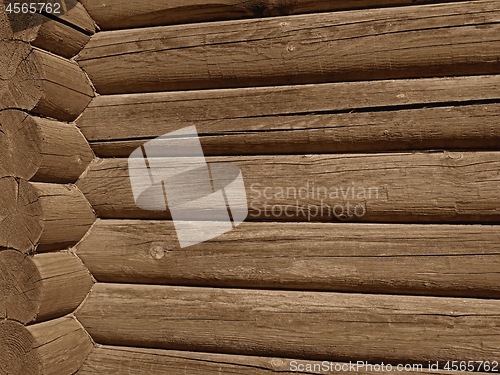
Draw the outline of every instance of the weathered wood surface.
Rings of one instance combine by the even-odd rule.
[[[18,40],[31,43],[32,45],[64,57],[74,57],[87,44],[91,37],[95,32],[96,27],[94,22],[85,9],[77,0],[64,0],[61,10],[64,13],[60,15],[52,14],[51,18],[39,13],[31,14],[15,14],[13,13],[9,16],[5,9],[7,2],[0,2],[0,38],[3,40]],[[64,11],[65,7],[70,10]],[[41,7],[37,5],[38,9]]]
[[[434,3],[440,1],[380,0],[366,0],[330,1],[308,0],[271,0],[259,1],[219,0],[191,0],[173,1],[153,0],[145,3],[138,0],[123,2],[119,0],[82,0],[82,2],[93,18],[102,29],[121,29],[139,27],[221,20],[294,14],[354,9]]]
[[[19,110],[5,110],[0,112],[0,175],[18,177],[28,180],[59,183],[74,183],[86,168],[94,156],[85,138],[74,124],[67,124],[31,115]]]
[[[94,95],[93,89],[87,77],[76,63],[31,46],[24,42],[18,41],[0,41],[0,70],[1,74],[0,87],[0,109],[12,108],[25,110],[63,121],[71,121],[76,119],[86,107]]]
[[[427,152],[418,153],[315,155],[291,155],[207,157],[209,163],[225,162],[237,165],[241,170],[245,183],[249,212],[247,220],[274,220],[304,221],[345,220],[375,222],[473,222],[480,223],[500,221],[500,182],[490,176],[500,169],[500,152]],[[170,218],[170,211],[149,211],[138,208],[135,203],[130,183],[127,159],[102,159],[93,161],[86,173],[76,183],[101,218]],[[179,188],[186,192],[199,187],[199,183],[183,184],[179,182]]]
[[[39,352],[35,348],[37,344],[35,339],[28,329],[21,324],[17,322],[9,320],[0,320],[0,350],[2,354],[0,357],[0,368],[3,374],[22,375],[37,375],[42,374],[42,365]]]
[[[0,178],[0,247],[7,248],[13,248],[23,252],[32,252],[40,238],[43,230],[43,224],[42,203],[36,190],[30,183],[23,180],[10,177]]]
[[[31,257],[14,250],[0,251],[0,270],[2,277],[0,281],[0,318],[14,320],[25,324],[34,321],[42,321],[60,317],[74,311],[81,303],[87,295],[93,284],[92,278],[87,269],[79,259],[72,254],[61,252],[50,254],[41,254]]]
[[[500,287],[498,280],[500,235],[496,226],[359,224],[329,223],[264,223],[246,222],[217,238],[180,250],[173,222],[168,221],[101,220],[95,224],[87,237],[77,245],[77,253],[96,279],[101,282],[212,286],[339,291],[402,294],[411,294],[500,298]]]
[[[79,189],[73,185],[48,184],[44,183],[32,183],[33,187],[37,190],[42,207],[43,227],[43,231],[40,238],[37,251],[47,251],[64,249],[73,245],[80,241],[96,219],[94,212],[87,200]]]
[[[493,332],[500,323],[499,300],[336,293],[160,286],[97,283],[76,316],[96,342],[101,344],[252,355],[338,361],[348,361],[354,358],[375,363],[424,363],[428,361],[475,360],[497,360],[500,353],[500,337]],[[419,338],[420,345],[415,345],[415,337]]]
[[[284,374],[296,374],[301,365],[304,370],[299,372],[307,374],[323,374],[328,373],[341,372],[343,367],[345,373],[351,372],[358,374],[373,374],[372,368],[363,366],[357,367],[354,360],[354,368],[348,363],[326,361],[322,362],[310,360],[234,355],[168,350],[136,348],[113,346],[104,346],[98,345],[91,353],[78,372],[78,375],[102,374],[115,375],[133,375],[146,373],[150,375],[179,374],[189,375],[222,374],[255,375]],[[438,370],[430,371],[427,363],[421,370],[416,367],[407,373],[450,375],[465,375],[469,372]],[[308,369],[307,365],[311,366],[312,370]],[[394,366],[394,371],[398,368]],[[379,373],[389,373],[383,371]]]
[[[38,254],[33,257],[33,261],[37,268],[39,273],[39,280],[36,280],[38,287],[41,291],[40,306],[34,318],[37,322],[56,318],[71,313],[81,304],[93,285],[93,280],[86,266],[73,254],[61,252],[46,254]]]
[[[496,134],[494,126],[485,127],[489,120],[495,118],[497,105],[492,103],[499,100],[500,75],[445,78],[352,82],[289,86],[265,87],[116,95],[95,97],[77,121],[77,125],[82,131],[96,153],[104,157],[126,157],[148,140],[187,126],[196,126],[205,155],[343,152],[414,148],[450,147],[475,148],[494,147]],[[453,108],[428,108],[424,107],[476,104],[483,102],[484,106],[468,106]],[[431,126],[438,120],[438,113],[444,113],[442,120],[447,126]],[[493,116],[483,117],[477,111],[492,112]]]
[[[33,325],[26,328],[34,339],[35,344],[32,349],[40,359],[41,364],[40,369],[40,374],[47,375],[72,375],[79,369],[89,354],[93,347],[92,341],[85,330],[74,317],[66,317]],[[15,372],[6,372],[10,374]]]
[[[0,178],[0,247],[16,249],[26,253],[33,252],[35,248],[39,251],[58,250],[74,245],[80,240],[95,221],[95,214],[83,194],[73,185],[48,184],[44,183],[29,183],[22,179],[17,179],[9,177]]]
[[[500,31],[500,11],[496,2],[486,1],[468,2],[306,15],[250,20],[232,21],[102,32],[95,35],[76,59],[87,73],[100,94],[134,93],[141,92],[291,84],[400,78],[490,74],[500,72],[498,61],[500,44],[496,36]]]

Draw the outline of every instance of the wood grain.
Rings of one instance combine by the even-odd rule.
[[[327,221],[342,220],[377,222],[438,223],[453,222],[476,223],[499,222],[499,182],[492,177],[500,168],[500,154],[496,152],[427,152],[416,153],[317,155],[291,155],[212,157],[206,158],[209,163],[227,162],[239,166],[244,179],[249,210],[247,220]],[[92,162],[86,174],[81,177],[77,184],[101,218],[170,218],[170,211],[149,211],[137,208],[130,185],[127,159],[101,159]],[[179,184],[179,188],[186,192],[197,187],[198,183]]]
[[[38,244],[37,251],[45,251],[60,250],[74,245],[82,238],[95,221],[95,214],[88,202],[82,193],[73,185],[48,184],[44,183],[32,183],[38,194],[39,199],[41,203],[43,215],[43,231]]]
[[[24,180],[11,177],[0,178],[0,247],[17,249],[22,252],[26,253],[33,252],[43,232],[43,222],[42,205],[39,199],[39,195],[33,186]]]
[[[0,84],[0,110],[9,108],[26,110],[62,121],[71,121],[76,119],[86,107],[94,95],[93,89],[85,74],[76,63],[30,46],[24,42],[18,41],[0,41],[0,70],[2,74]]]
[[[336,365],[340,373],[342,368],[349,369],[349,363],[327,361],[328,371],[324,371],[325,362],[309,360],[301,360],[286,358],[279,358],[208,353],[169,350],[134,348],[115,346],[103,346],[99,345],[91,351],[89,356],[77,374],[82,375],[98,374],[121,375],[133,375],[147,373],[151,375],[176,374],[181,373],[185,375],[225,374],[240,375],[296,374],[299,365],[306,369],[309,363],[313,370],[306,370],[302,373],[311,374],[323,374],[335,371]],[[429,371],[427,364],[422,370],[404,371],[411,373],[449,375],[465,375],[470,373],[441,370]],[[369,367],[365,369],[364,367],[356,368],[356,363],[353,364],[357,374],[373,374]]]
[[[76,0],[64,0],[65,8],[72,8],[60,15],[53,14],[51,19],[41,13],[29,14],[13,14],[9,16],[5,9],[7,2],[0,3],[0,31],[1,39],[8,40],[18,40],[31,43],[32,45],[51,52],[61,56],[70,58],[76,55],[87,44],[90,39],[91,35],[95,33],[95,24],[83,6]]]
[[[62,252],[57,253],[39,254],[33,257],[33,262],[37,267],[40,277],[36,282],[41,290],[40,306],[34,318],[36,322],[57,318],[73,312],[84,300],[93,285],[93,280],[86,266],[73,254]]]
[[[401,294],[411,294],[500,298],[498,280],[500,235],[496,226],[480,225],[421,225],[245,222],[231,231],[213,239],[184,249],[180,249],[173,223],[168,221],[99,220],[77,248],[77,254],[99,282],[184,285],[338,291]]]
[[[9,320],[0,320],[0,349],[2,354],[0,357],[0,367],[4,374],[21,375],[21,374],[30,375],[36,375],[43,374],[42,369],[42,361],[39,352],[35,348],[37,344],[35,339],[31,333],[21,324],[17,322]]]
[[[282,15],[352,9],[371,8],[389,6],[411,5],[438,2],[436,1],[380,0],[366,0],[332,1],[328,2],[315,0],[273,0],[255,1],[221,0],[193,0],[171,1],[153,0],[146,3],[137,0],[124,3],[118,0],[81,0],[85,7],[102,29],[123,29],[137,27],[166,25],[240,18],[273,16]]]
[[[0,292],[2,297],[0,301],[0,318],[13,320],[26,324],[34,321],[38,322],[63,316],[74,311],[81,303],[87,295],[93,283],[90,273],[80,260],[72,254],[62,252],[51,254],[41,254],[31,257],[14,250],[0,251]]]
[[[96,342],[102,344],[253,355],[337,361],[341,362],[356,358],[375,363],[424,363],[428,361],[471,360],[478,358],[491,361],[498,359],[500,343],[498,336],[492,333],[500,322],[498,300],[335,293],[161,286],[147,286],[97,283],[76,316]],[[421,345],[414,345],[417,335]]]
[[[147,141],[187,126],[196,126],[205,155],[239,155],[362,152],[427,149],[496,149],[500,148],[499,133],[496,129],[500,108],[498,93],[499,76],[472,77],[450,79],[430,79],[323,84],[266,88],[253,88],[99,96],[95,98],[76,122],[97,154],[103,157],[126,157]]]
[[[498,39],[500,14],[497,3],[488,1],[468,2],[292,16],[265,19],[230,21],[102,32],[95,35],[79,55],[77,59],[92,81],[100,94],[110,94],[255,86],[420,77],[490,74],[499,72],[498,60],[500,45]]]
[[[26,253],[33,253],[35,248],[39,251],[60,250],[73,245],[79,241],[95,221],[95,214],[83,194],[73,185],[50,184],[44,183],[29,183],[22,179],[17,179],[9,177],[0,178],[0,248],[11,248]]]
[[[41,360],[41,374],[48,375],[72,375],[79,369],[92,349],[93,345],[91,340],[86,332],[74,317],[65,317],[37,324],[27,327],[27,329],[35,340],[35,345],[34,349]]]
[[[74,183],[86,168],[94,156],[86,140],[74,124],[68,124],[30,115],[18,110],[5,110],[0,112],[0,175],[19,177],[28,180],[59,183]]]

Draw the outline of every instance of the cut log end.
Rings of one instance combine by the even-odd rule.
[[[40,275],[38,270],[31,257],[14,250],[0,251],[0,274],[2,275],[0,281],[0,318],[14,320],[23,323],[27,323],[33,320],[40,308],[42,296],[42,289],[38,280],[40,280]]]
[[[29,180],[37,171],[41,162],[41,140],[36,123],[33,118],[24,112],[17,110],[6,110],[0,112],[0,148],[2,151],[0,154],[0,176],[13,176]]]
[[[12,375],[36,375],[42,373],[41,359],[38,351],[34,349],[35,345],[35,340],[32,334],[24,326],[19,323],[7,320],[5,320],[0,323],[0,354],[0,373]]]
[[[0,178],[0,247],[16,249],[25,253],[32,252],[41,236],[43,228],[42,217],[42,206],[38,199],[38,195],[29,182],[9,177]]]
[[[17,108],[31,110],[38,102],[42,96],[43,92],[43,84],[40,78],[40,72],[37,66],[36,59],[32,52],[32,48],[27,43],[20,41],[5,41],[0,41],[0,78],[0,109],[11,108]]]

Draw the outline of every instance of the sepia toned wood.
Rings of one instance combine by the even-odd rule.
[[[96,342],[101,344],[252,355],[337,361],[342,362],[355,358],[374,363],[426,363],[430,361],[441,361],[482,359],[490,362],[498,358],[500,344],[498,336],[490,334],[498,326],[500,318],[498,311],[500,304],[499,300],[315,292],[183,287],[148,285],[137,285],[97,283],[76,316]],[[414,345],[417,334],[421,345]]]
[[[35,263],[32,257],[14,250],[5,250],[0,252],[0,319],[7,319],[17,321],[24,324],[34,320],[38,313],[42,302],[43,287],[39,269]]]
[[[93,285],[93,280],[86,266],[74,254],[63,252],[38,254],[32,259],[37,268],[41,278],[37,280],[37,284],[41,284],[41,290],[40,307],[34,319],[38,322],[56,318],[73,312],[84,300]]]
[[[64,0],[62,10],[60,10],[65,13],[60,15],[52,14],[51,18],[39,13],[17,14],[13,14],[9,17],[6,11],[6,6],[7,2],[0,3],[0,31],[1,39],[6,40],[18,40],[31,43],[32,45],[64,57],[72,57],[79,53],[90,39],[91,35],[95,33],[95,24],[83,6],[76,0]]]
[[[95,221],[95,214],[83,194],[73,185],[50,184],[44,183],[29,183],[22,179],[17,179],[10,177],[0,178],[0,248],[12,248],[25,253],[30,253],[37,249],[37,251],[59,250],[74,245],[80,240]]]
[[[14,320],[24,324],[34,321],[42,321],[62,316],[72,312],[78,307],[87,295],[94,283],[87,269],[79,259],[72,254],[61,252],[50,254],[41,254],[31,257],[14,250],[0,251],[0,270],[2,276],[0,280],[0,292],[2,297],[0,301],[0,318]]]
[[[211,286],[228,287],[286,289],[455,296],[500,298],[497,270],[500,264],[500,257],[496,251],[500,243],[500,235],[496,226],[482,225],[423,225],[245,222],[227,233],[185,249],[180,248],[174,225],[171,221],[99,220],[77,248],[77,254],[99,282]]]
[[[74,317],[65,317],[29,326],[27,329],[31,334],[35,341],[36,345],[34,348],[41,361],[41,373],[45,375],[70,375],[75,373],[81,366],[94,346],[86,332]]]
[[[445,149],[500,149],[500,131],[496,126],[500,119],[500,104],[486,104],[446,107],[364,112],[360,113],[316,114],[301,114],[277,117],[255,117],[186,122],[165,122],[157,127],[151,126],[150,118],[142,118],[137,122],[130,118],[125,122],[126,126],[101,124],[94,122],[94,126],[102,125],[97,132],[106,134],[111,140],[90,141],[95,152],[104,157],[127,157],[137,148],[153,137],[140,137],[141,133],[149,134],[156,132],[155,137],[192,125],[196,126],[205,155],[311,154],[316,153],[372,152],[404,150]]]
[[[39,195],[36,189],[28,182],[24,180],[11,177],[0,178],[0,248],[13,248],[25,253],[33,252],[42,234],[43,228],[43,223],[42,204],[39,199]]]
[[[0,174],[4,176],[13,176],[36,181],[64,183],[71,183],[76,181],[86,168],[94,156],[86,140],[74,124],[68,124],[30,115],[20,110],[5,110],[0,112],[0,150]]]
[[[152,26],[210,21],[226,19],[235,19],[251,17],[259,17],[352,9],[371,8],[390,6],[412,5],[439,2],[437,1],[381,0],[368,0],[332,1],[328,2],[315,0],[269,0],[261,1],[213,0],[196,0],[168,1],[155,0],[145,3],[137,0],[124,3],[117,0],[82,0],[82,2],[93,18],[102,29],[121,29],[137,27]]]
[[[76,59],[92,80],[98,94],[137,93],[142,92],[274,85],[401,78],[488,74],[499,73],[498,58],[500,43],[495,38],[499,31],[500,10],[497,3],[489,1],[468,2],[302,15],[264,19],[229,21],[102,32],[95,35]]]
[[[0,46],[0,70],[2,74],[0,82],[0,109],[13,108],[25,110],[63,121],[71,121],[77,118],[89,103],[94,94],[93,90],[87,77],[76,63],[30,46],[26,43],[19,41],[1,41]]]
[[[484,103],[485,111],[491,103],[499,100],[500,75],[478,76],[400,80],[345,82],[306,85],[189,91],[115,95],[104,95],[95,97],[76,122],[96,153],[104,157],[129,156],[133,150],[149,140],[185,126],[196,126],[205,155],[217,153],[228,153],[237,149],[248,154],[266,148],[266,153],[279,153],[291,143],[297,148],[315,150],[320,147],[322,138],[324,148],[328,147],[332,150],[353,149],[359,144],[352,141],[341,143],[333,135],[326,139],[327,131],[341,133],[346,128],[354,135],[358,128],[339,125],[335,122],[347,117],[352,124],[357,116],[387,116],[410,112],[397,112],[402,109]],[[400,141],[392,140],[393,147],[402,147],[412,131],[416,132],[420,124],[414,124],[415,129],[408,127],[404,122],[397,125],[407,128],[407,133],[401,135]],[[297,134],[321,132],[321,136],[309,137],[307,143],[297,143],[302,139]],[[382,148],[395,135],[390,133],[383,138],[379,135],[378,149]],[[248,146],[235,142],[243,137],[248,141],[258,138],[265,146],[253,142]],[[436,138],[440,132],[451,131],[452,126],[440,127],[434,129]],[[471,139],[463,145],[475,144],[479,147],[485,147]],[[411,147],[418,147],[423,140],[415,140]],[[483,145],[488,138],[491,134],[483,134]],[[439,147],[448,147],[449,139]],[[281,142],[270,143],[279,137]],[[448,109],[454,113],[461,109]],[[314,147],[306,145],[315,141]],[[362,115],[355,112],[369,112]]]
[[[325,221],[338,220],[403,223],[441,223],[450,222],[475,223],[498,222],[500,218],[500,183],[491,176],[492,171],[500,170],[500,152],[437,152],[372,154],[292,155],[237,156],[229,157],[207,157],[207,163],[231,163],[239,167],[244,180],[249,211],[247,220]],[[151,211],[138,208],[135,203],[129,176],[127,159],[102,159],[93,161],[86,173],[76,183],[94,208],[100,218],[133,218],[148,219],[170,218],[170,211]],[[199,187],[199,181],[188,184],[177,182],[185,194]],[[207,219],[211,220],[211,213],[207,211]]]
[[[92,351],[78,372],[77,375],[103,374],[116,375],[133,375],[147,373],[151,375],[175,374],[180,373],[187,375],[226,374],[253,375],[286,374],[296,374],[301,365],[306,374],[323,374],[337,370],[348,372],[350,367],[350,363],[345,363],[328,361],[322,362],[311,360],[300,360],[294,359],[236,355],[169,350],[137,348],[114,346],[105,346],[97,345]],[[429,364],[424,364],[422,369],[410,367],[409,373],[452,375],[466,375],[468,372],[439,370],[429,370]],[[360,364],[358,368],[355,360],[352,367],[357,374],[373,374],[372,367]],[[388,368],[386,363],[384,369]],[[308,369],[308,365],[313,369]],[[395,365],[393,369],[398,369]]]
[[[36,348],[37,343],[35,339],[28,329],[21,324],[17,322],[9,320],[0,320],[0,351],[2,354],[0,357],[0,368],[4,374],[15,375],[39,375],[43,374],[42,369],[42,360],[39,352]]]
[[[36,251],[43,251],[60,250],[72,246],[81,240],[81,239],[92,225],[96,218],[93,210],[84,196],[77,187],[73,185],[69,185],[38,183],[31,183],[37,192],[42,207],[44,228]]]

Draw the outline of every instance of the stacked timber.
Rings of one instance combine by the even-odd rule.
[[[76,58],[100,95],[95,97],[76,122],[97,157],[76,183],[100,218],[75,251],[98,281],[76,316],[97,343],[78,374],[205,373],[245,374],[358,372],[373,373],[374,369],[363,364],[408,364],[410,372],[460,373],[471,368],[452,368],[448,361],[496,363],[500,343],[492,333],[499,323],[498,233],[500,185],[496,176],[499,166],[500,45],[497,39],[500,9],[496,0],[422,5],[405,2],[236,1],[128,2],[83,0],[84,4],[101,28]],[[208,164],[230,163],[239,167],[244,178],[249,211],[246,221],[223,235],[189,247],[181,247],[169,208],[155,211],[138,208],[132,189],[129,155],[161,135],[195,126]],[[179,184],[185,194],[200,192],[201,185],[195,182],[188,186]],[[492,370],[473,366],[477,372]]]
[[[9,354],[0,364],[9,373],[30,374],[273,374],[353,372],[362,374],[398,371],[445,374],[498,371],[500,313],[499,201],[500,91],[500,5],[498,1],[435,1],[373,0],[334,2],[311,0],[204,0],[166,1],[70,0],[61,18],[39,13],[16,21],[2,14],[0,29],[7,37],[2,46],[6,53],[0,83],[0,236],[3,306],[0,346]],[[195,126],[208,164],[227,163],[238,166],[244,179],[248,209],[247,220],[227,233],[187,248],[182,248],[166,198],[164,211],[139,209],[132,190],[129,155],[157,137]],[[187,186],[178,181],[186,197],[201,190],[199,181]],[[147,158],[146,167],[163,160]]]
[[[76,63],[68,59],[80,51],[95,31],[95,24],[80,3],[74,1],[68,5],[68,11],[59,18],[45,14],[12,14],[7,12],[8,1],[0,5],[1,56],[0,69],[2,76],[0,87],[0,275],[0,343],[1,351],[0,366],[2,374],[51,374],[70,375],[78,370],[93,347],[92,339],[72,314],[87,296],[94,283],[93,277],[71,248],[82,239],[96,219],[94,211],[82,193],[74,184],[95,156],[87,141],[73,122],[78,117],[94,96],[94,90],[86,75]]]

